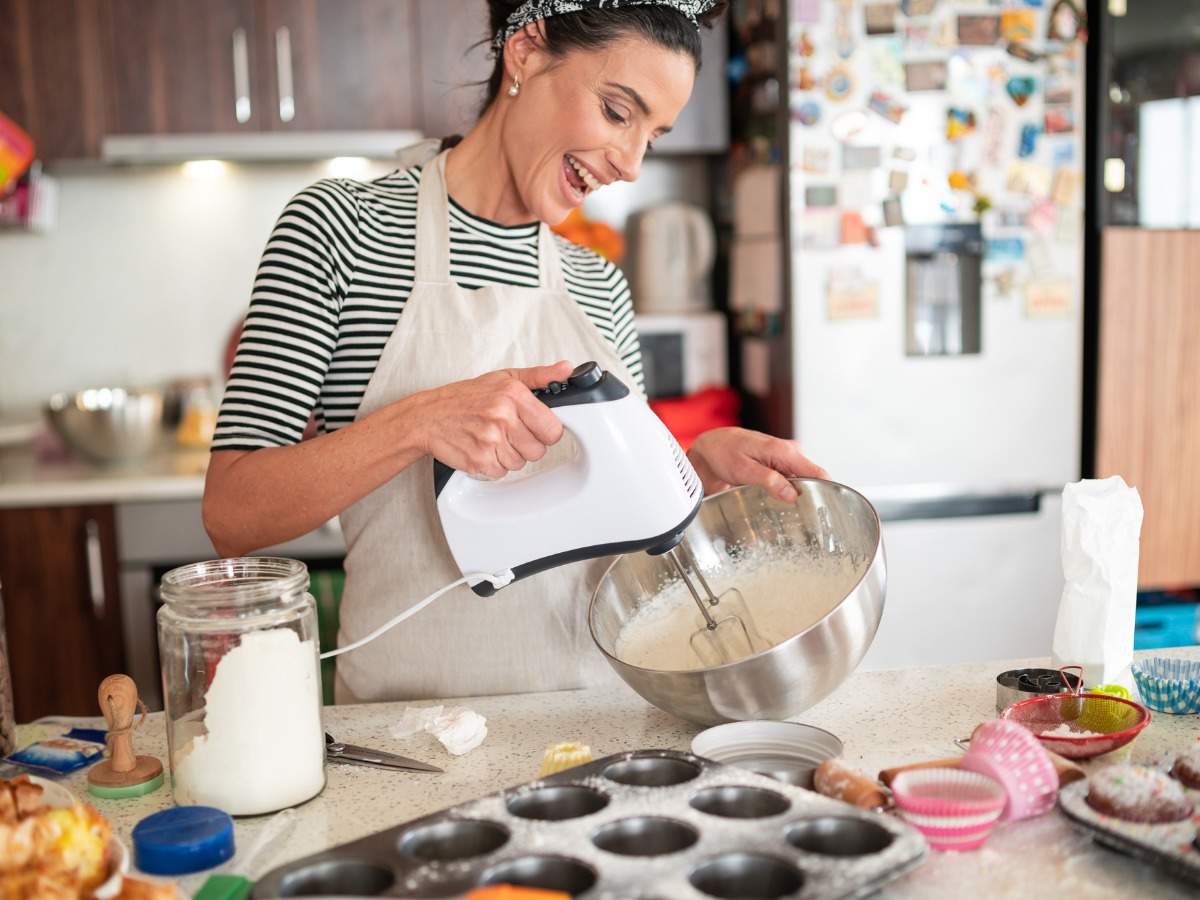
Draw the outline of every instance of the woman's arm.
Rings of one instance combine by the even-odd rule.
[[[337,431],[295,445],[248,451],[216,451],[211,456],[203,504],[203,522],[219,556],[236,556],[303,535],[338,514],[428,454],[454,468],[495,478],[519,469],[527,462],[543,458],[547,446],[560,440],[562,423],[531,391],[568,377],[572,366],[566,361],[549,366],[502,370],[413,395],[390,404]]]

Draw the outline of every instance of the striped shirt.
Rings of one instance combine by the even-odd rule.
[[[312,413],[322,433],[351,424],[413,286],[419,166],[368,182],[327,178],[303,190],[288,203],[271,234],[259,266],[244,327],[220,409],[213,449],[245,450],[288,445],[298,442]],[[504,226],[472,214],[450,199],[450,277],[467,290],[494,283],[535,288],[539,285],[538,223]],[[628,285],[619,268],[593,252],[556,236],[566,289],[641,384],[642,361]]]

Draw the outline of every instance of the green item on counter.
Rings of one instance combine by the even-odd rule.
[[[126,799],[138,797],[153,792],[164,784],[164,775],[161,773],[153,779],[137,784],[125,786],[100,786],[89,782],[88,791],[92,795],[102,799]]]
[[[251,880],[239,875],[220,874],[209,876],[200,889],[194,896],[192,900],[244,900],[249,897],[253,884]]]

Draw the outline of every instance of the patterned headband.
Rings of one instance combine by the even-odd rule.
[[[718,0],[527,0],[508,17],[505,27],[497,31],[492,42],[493,51],[498,55],[509,37],[530,23],[557,15],[582,11],[588,9],[609,9],[647,5],[669,6],[686,16],[693,25],[699,28],[698,17],[714,6]]]

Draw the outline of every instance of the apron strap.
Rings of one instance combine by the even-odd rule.
[[[431,283],[450,284],[449,263],[449,221],[447,192],[445,186],[445,162],[448,151],[443,151],[422,169],[418,194],[417,223],[415,243],[415,279],[417,283]]]
[[[415,243],[416,283],[451,284],[449,269],[450,254],[449,210],[445,180],[445,166],[448,150],[442,152],[422,169],[418,195],[417,226]],[[554,236],[545,223],[539,226],[538,250],[540,288],[558,292],[566,292],[559,255]]]

